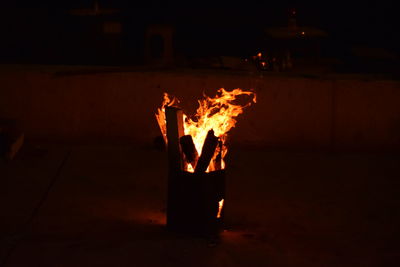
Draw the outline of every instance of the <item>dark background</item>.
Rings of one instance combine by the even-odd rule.
[[[221,2],[188,1],[184,4],[161,1],[147,1],[140,5],[128,0],[99,1],[102,8],[119,8],[122,13],[104,16],[72,16],[68,10],[93,7],[92,1],[36,1],[3,2],[0,6],[0,127],[4,148],[16,144],[25,135],[25,143],[12,161],[0,160],[0,266],[299,266],[314,267],[327,266],[399,266],[400,184],[400,87],[398,65],[393,80],[377,75],[314,75],[321,65],[312,69],[312,75],[285,73],[266,75],[255,72],[178,69],[143,67],[144,35],[150,24],[170,24],[176,31],[176,53],[189,57],[234,56],[240,60],[261,50],[264,28],[288,25],[288,8],[297,7],[297,25],[321,29],[328,33],[321,58],[333,58],[352,66],[351,71],[383,63],[367,71],[389,71],[390,62],[382,54],[399,52],[397,10],[391,2],[363,3],[329,1],[312,2],[251,1],[243,0],[240,4]],[[257,102],[238,117],[238,126],[231,130],[227,166],[226,229],[220,243],[184,237],[164,231],[167,193],[167,162],[165,153],[154,149],[154,142],[160,134],[154,115],[162,100],[163,91],[178,96],[183,106],[194,105],[204,91],[212,97],[220,87],[254,89],[257,94]],[[120,34],[104,34],[102,26],[108,21],[120,21],[123,28]],[[364,59],[351,52],[358,47],[364,47]]]
[[[397,38],[397,24],[398,9],[395,8],[394,1],[358,2],[349,1],[345,2],[331,1],[312,2],[298,1],[241,1],[240,3],[211,1],[188,1],[179,3],[164,1],[145,1],[141,3],[125,0],[99,0],[100,8],[116,8],[121,11],[113,17],[118,19],[123,24],[123,32],[121,36],[121,50],[127,56],[116,63],[133,64],[140,62],[134,54],[140,54],[145,26],[156,23],[175,25],[178,40],[183,40],[177,48],[187,53],[189,46],[194,54],[228,54],[244,56],[257,50],[261,33],[266,27],[287,26],[289,8],[297,8],[297,25],[314,27],[326,31],[329,35],[329,41],[326,49],[328,56],[344,55],[351,46],[365,46],[384,49],[398,53],[400,44]],[[5,2],[1,9],[0,29],[2,33],[1,52],[1,62],[20,63],[38,63],[77,64],[81,63],[98,64],[102,63],[101,59],[83,62],[80,55],[87,53],[80,48],[84,46],[86,34],[83,29],[82,19],[70,15],[67,11],[76,8],[92,8],[94,0],[50,1],[40,0],[38,1],[21,1]],[[86,20],[94,20],[89,15]]]

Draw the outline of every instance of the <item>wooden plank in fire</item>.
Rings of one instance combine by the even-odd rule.
[[[201,154],[196,166],[195,171],[197,173],[201,173],[206,171],[211,160],[215,152],[215,150],[218,144],[219,138],[214,135],[214,131],[211,129],[212,130],[208,131],[206,139],[205,139]]]
[[[166,107],[165,110],[166,119],[167,137],[168,142],[167,146],[169,166],[169,171],[175,171],[182,170],[182,159],[180,145],[179,143],[180,137],[184,135],[183,117],[183,113],[181,109],[174,107]]]
[[[187,162],[191,164],[193,168],[195,168],[198,160],[198,153],[194,144],[193,139],[191,135],[185,135],[180,138],[180,142],[182,150],[182,151],[184,154]]]
[[[218,155],[216,157],[214,161],[215,170],[221,170],[222,168],[222,155],[223,145],[222,140],[219,140],[217,145],[219,149]]]

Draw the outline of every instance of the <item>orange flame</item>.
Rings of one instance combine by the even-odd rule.
[[[236,121],[236,117],[242,113],[244,108],[249,106],[253,103],[256,103],[256,96],[254,92],[237,89],[230,91],[228,91],[222,88],[218,90],[218,94],[213,98],[204,95],[204,99],[198,101],[199,106],[193,120],[185,115],[184,116],[184,131],[185,135],[191,135],[198,154],[200,154],[206,137],[209,130],[213,129],[215,135],[219,138],[223,145],[218,146],[206,172],[218,170],[216,159],[219,154],[221,155],[220,169],[224,169],[225,167],[224,157],[226,156],[227,150],[225,144],[227,133],[231,128],[235,127]],[[161,131],[167,144],[166,135],[165,107],[174,105],[180,102],[174,98],[171,100],[167,93],[164,93],[164,100],[161,108],[159,108],[156,117]],[[234,103],[237,97],[243,95],[253,96],[252,99],[246,104],[242,105]],[[189,164],[185,164],[185,171],[194,172],[193,167]]]
[[[220,218],[221,216],[222,209],[224,204],[224,199],[221,199],[221,201],[219,201],[219,208],[216,218]]]
[[[167,132],[166,128],[166,124],[165,107],[168,106],[175,106],[177,101],[178,104],[179,102],[176,98],[170,99],[168,94],[166,93],[164,93],[163,98],[163,102],[162,107],[157,109],[156,118],[161,132],[163,137],[166,144],[168,143],[167,136],[166,132]]]

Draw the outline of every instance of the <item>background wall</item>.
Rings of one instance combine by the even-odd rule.
[[[249,108],[239,117],[237,127],[232,130],[231,141],[238,145],[252,145],[294,149],[314,149],[396,151],[400,151],[400,81],[333,78],[308,78],[273,75],[262,76],[228,72],[159,71],[107,72],[100,73],[86,72],[57,72],[30,70],[3,70],[0,74],[0,117],[17,119],[27,138],[41,138],[53,141],[82,142],[127,142],[139,145],[150,145],[159,133],[154,114],[161,103],[163,91],[179,97],[185,110],[193,111],[204,90],[209,95],[214,95],[217,89],[221,87],[228,89],[238,88],[253,89],[257,92],[257,103]]]

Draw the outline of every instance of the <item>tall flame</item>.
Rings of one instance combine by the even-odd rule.
[[[236,125],[236,117],[242,113],[244,108],[249,106],[253,103],[256,103],[256,96],[254,92],[237,89],[230,91],[228,91],[222,88],[218,90],[217,95],[213,98],[204,95],[204,99],[198,101],[199,105],[197,112],[192,119],[185,115],[184,116],[184,131],[185,135],[191,135],[197,151],[200,155],[206,137],[209,130],[213,129],[215,135],[220,139],[221,143],[217,148],[208,168],[207,172],[216,170],[217,168],[215,160],[219,154],[221,158],[221,169],[225,168],[224,157],[226,156],[227,150],[225,143],[228,131]],[[172,98],[166,93],[164,93],[164,100],[161,108],[159,108],[156,117],[165,141],[167,142],[166,133],[165,106],[172,106],[179,102],[176,98]],[[237,97],[243,95],[247,95],[252,97],[248,103],[243,105],[234,103]],[[193,172],[193,168],[190,164],[186,164],[185,169],[186,171]]]

